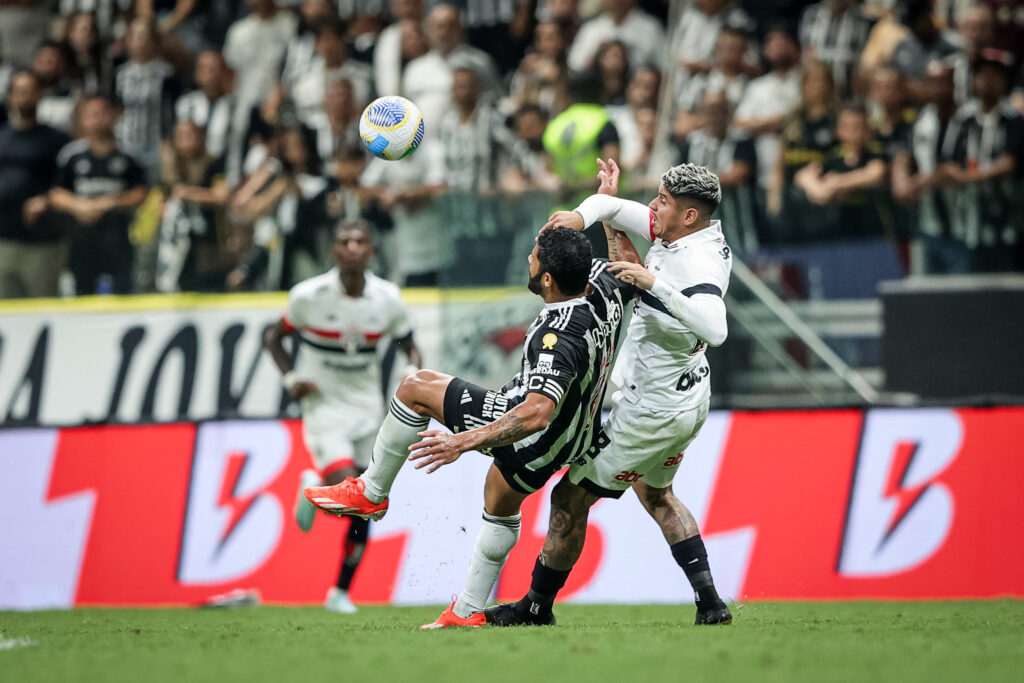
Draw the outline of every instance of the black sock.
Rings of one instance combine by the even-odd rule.
[[[361,560],[362,552],[368,537],[369,521],[356,517],[352,517],[344,546],[345,556],[339,574],[336,586],[343,591],[348,591]]]
[[[543,564],[539,556],[535,562],[532,576],[531,587],[527,595],[517,603],[516,609],[524,619],[530,620],[538,616],[545,616],[551,613],[551,609],[557,593],[565,584],[571,570],[556,570],[548,567]]]
[[[700,609],[716,608],[722,601],[715,588],[707,559],[706,550],[700,534],[669,546],[675,560],[685,573],[694,591],[696,606]]]

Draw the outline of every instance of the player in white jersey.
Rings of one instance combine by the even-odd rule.
[[[552,493],[549,531],[535,567],[530,592],[520,602],[502,604],[484,612],[493,625],[553,624],[551,605],[583,548],[589,507],[602,497],[618,498],[631,485],[640,501],[661,528],[674,557],[694,589],[697,607],[696,624],[731,624],[732,614],[715,589],[702,539],[694,517],[673,492],[671,483],[689,443],[696,437],[707,416],[710,397],[710,369],[704,354],[707,345],[719,346],[728,335],[724,299],[731,270],[731,251],[724,239],[720,222],[710,218],[722,199],[718,177],[707,168],[684,163],[665,172],[657,195],[648,206],[616,198],[618,169],[614,162],[601,162],[601,189],[573,211],[555,213],[544,227],[563,226],[579,230],[596,222],[604,222],[613,272],[640,290],[625,343],[613,370],[613,380],[621,389],[613,395],[613,408],[602,434],[601,451],[576,460]],[[630,240],[637,238],[653,242],[643,264]]]
[[[316,469],[303,472],[296,508],[296,519],[303,531],[310,530],[316,510],[301,493],[308,486],[337,483],[362,472],[369,462],[376,433],[385,415],[378,347],[382,340],[394,340],[409,359],[408,375],[421,367],[421,355],[413,340],[412,329],[397,286],[367,271],[367,266],[374,253],[370,226],[363,221],[344,221],[336,230],[332,253],[338,267],[297,284],[290,290],[286,314],[265,334],[264,343],[283,375],[282,383],[291,396],[301,402],[304,439]],[[368,532],[368,520],[353,518],[345,542],[345,553],[336,586],[330,588],[325,606],[332,611],[350,613],[356,610],[347,593],[364,551]],[[295,358],[284,348],[282,339],[291,334],[301,348]]]

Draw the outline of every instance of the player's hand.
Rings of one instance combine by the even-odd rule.
[[[295,399],[300,400],[308,396],[319,394],[320,391],[316,383],[309,381],[298,381],[290,388],[289,393]]]
[[[408,447],[411,453],[409,460],[420,460],[414,467],[418,470],[428,466],[427,473],[432,473],[441,467],[456,461],[464,451],[459,436],[442,430],[429,430],[417,433],[423,440]]]
[[[597,175],[600,184],[597,193],[613,196],[617,196],[620,170],[615,161],[609,158],[607,161],[598,158],[597,163],[600,169]]]
[[[655,277],[643,265],[634,263],[618,261],[607,264],[607,269],[615,273],[617,278],[623,281],[648,291],[653,287]]]
[[[581,230],[585,228],[583,218],[578,212],[572,211],[558,211],[551,215],[540,231],[541,232],[554,227],[567,227],[576,230]]]

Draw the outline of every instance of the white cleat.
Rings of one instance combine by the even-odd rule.
[[[347,592],[335,587],[329,589],[324,606],[327,611],[336,613],[351,614],[358,612],[358,609],[350,600]]]
[[[305,488],[322,485],[322,481],[320,475],[315,471],[311,469],[305,469],[300,476],[300,485],[294,511],[296,521],[299,527],[304,533],[310,530],[316,515],[316,507],[305,497],[304,492]]]

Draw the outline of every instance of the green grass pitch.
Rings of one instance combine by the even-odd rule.
[[[416,627],[435,618],[442,608],[365,607],[355,616],[332,615],[313,607],[266,607],[223,610],[175,609],[81,609],[57,612],[0,612],[0,680],[9,683],[44,681],[129,681],[143,683],[195,681],[330,681],[340,683],[388,683],[404,681],[479,681],[483,683],[555,681],[562,683],[610,681],[868,681],[872,683],[922,681],[1024,681],[1024,600],[975,602],[750,603],[738,609],[732,627],[693,627],[693,606],[557,606],[559,625],[552,628],[466,629],[420,632]]]

